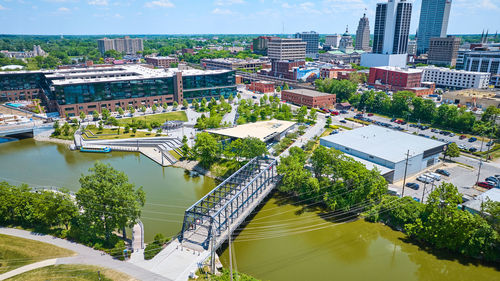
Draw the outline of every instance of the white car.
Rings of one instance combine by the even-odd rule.
[[[433,179],[428,177],[424,175],[420,175],[422,176],[417,177],[417,180],[421,182],[429,184],[433,182]]]

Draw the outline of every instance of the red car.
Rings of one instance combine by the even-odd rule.
[[[335,111],[333,111],[332,110],[331,115],[335,116],[339,115],[339,112]]]
[[[488,182],[478,182],[477,185],[484,188],[490,189],[494,187],[493,184],[492,184]]]
[[[462,135],[458,138],[461,140],[467,138],[467,136],[463,135]]]
[[[373,113],[368,113],[369,118],[370,117],[374,115]]]

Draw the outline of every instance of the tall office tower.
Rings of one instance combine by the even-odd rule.
[[[314,59],[318,58],[319,37],[319,34],[313,31],[309,32],[296,33],[294,38],[298,38],[307,43],[306,48],[306,56],[310,58],[314,58]]]
[[[268,42],[268,55],[269,59],[279,61],[285,60],[289,61],[300,60],[305,60],[306,52],[306,45],[308,44],[300,39],[288,38],[276,38],[278,39],[273,39]]]
[[[359,21],[359,22],[356,34],[355,49],[357,50],[370,51],[370,45],[369,47],[370,37],[370,32],[369,21],[365,13],[362,18]]]
[[[388,3],[377,3],[374,34],[373,53],[382,54],[403,54],[407,53],[407,49],[412,8],[412,3],[406,0],[388,0]]]
[[[426,53],[429,49],[430,39],[437,37],[446,37],[449,17],[452,0],[422,0],[419,24],[418,28],[417,49],[417,53],[420,54]]]

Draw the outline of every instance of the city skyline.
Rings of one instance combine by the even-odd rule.
[[[219,0],[207,1],[195,0],[187,2],[178,0],[124,1],[102,0],[46,0],[38,1],[0,0],[0,22],[3,34],[58,35],[156,34],[291,34],[308,30],[314,30],[321,34],[343,33],[347,24],[354,30],[365,10],[370,21],[374,22],[376,3],[387,2],[383,0],[354,0],[346,1],[334,0],[312,1],[250,0]],[[500,0],[484,0],[478,1],[454,0],[451,9],[448,34],[480,34],[484,28],[494,34],[500,24],[500,19],[496,16],[500,11]],[[419,21],[421,1],[414,1],[410,31],[414,35]],[[467,20],[459,20],[467,16]]]

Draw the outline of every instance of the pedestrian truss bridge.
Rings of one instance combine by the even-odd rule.
[[[142,266],[171,280],[187,280],[190,273],[194,272],[208,260],[215,261],[215,251],[228,239],[230,234],[242,224],[245,220],[275,187],[278,178],[277,169],[277,159],[257,157],[250,161],[185,211],[182,229],[178,237],[150,261]]]

